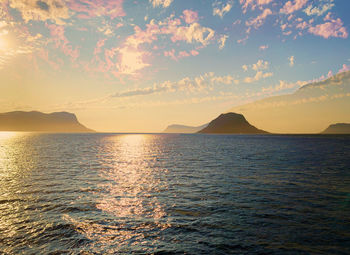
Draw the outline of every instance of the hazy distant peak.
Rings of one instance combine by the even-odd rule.
[[[170,125],[162,132],[165,133],[195,133],[206,127],[208,124],[208,123],[203,125],[195,127],[193,126],[189,126],[176,124]]]

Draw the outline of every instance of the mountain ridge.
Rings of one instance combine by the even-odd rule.
[[[350,123],[336,123],[328,126],[321,134],[350,134]]]
[[[208,126],[198,132],[198,133],[209,134],[268,134],[268,132],[259,129],[249,123],[242,114],[233,113],[232,111],[228,113],[220,114],[217,118],[211,121]]]
[[[86,127],[79,122],[75,114],[67,112],[61,112],[45,113],[37,111],[14,111],[10,112],[0,113],[0,131],[12,131],[51,132],[93,132],[95,131]]]

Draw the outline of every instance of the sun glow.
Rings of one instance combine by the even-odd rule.
[[[4,38],[0,37],[0,51],[5,51],[6,50],[8,45],[7,44],[6,40]]]

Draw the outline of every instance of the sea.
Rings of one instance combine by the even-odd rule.
[[[50,134],[1,132],[0,137],[0,254],[350,254],[350,136],[326,135],[216,135],[194,134],[121,134],[105,133],[83,134]]]

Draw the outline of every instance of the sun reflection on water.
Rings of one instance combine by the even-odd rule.
[[[26,210],[32,198],[30,194],[26,194],[27,182],[26,178],[30,173],[32,169],[36,167],[36,161],[32,154],[30,142],[31,135],[27,133],[15,132],[0,132],[0,213],[0,238],[2,242],[8,242],[10,245],[13,241],[13,238],[24,232],[25,227],[29,228],[32,227],[28,224],[24,227],[22,223],[28,220],[30,216],[30,212]],[[14,245],[7,247],[0,248],[5,254],[11,252],[14,247]],[[25,240],[20,241],[25,243]]]
[[[155,166],[156,159],[159,152],[159,143],[154,143],[155,136],[149,135],[140,135],[119,135],[111,137],[107,137],[104,142],[104,147],[100,153],[100,158],[103,167],[100,171],[100,176],[107,181],[99,185],[101,191],[96,202],[96,208],[102,212],[107,214],[114,219],[113,224],[107,225],[89,221],[81,221],[66,216],[66,219],[73,223],[78,231],[101,246],[110,247],[114,246],[125,247],[131,242],[141,244],[144,240],[144,233],[148,231],[153,231],[156,229],[165,229],[170,226],[165,219],[166,213],[160,201],[158,201],[157,195],[162,190],[167,189],[167,184],[161,181],[160,174],[167,170]]]

